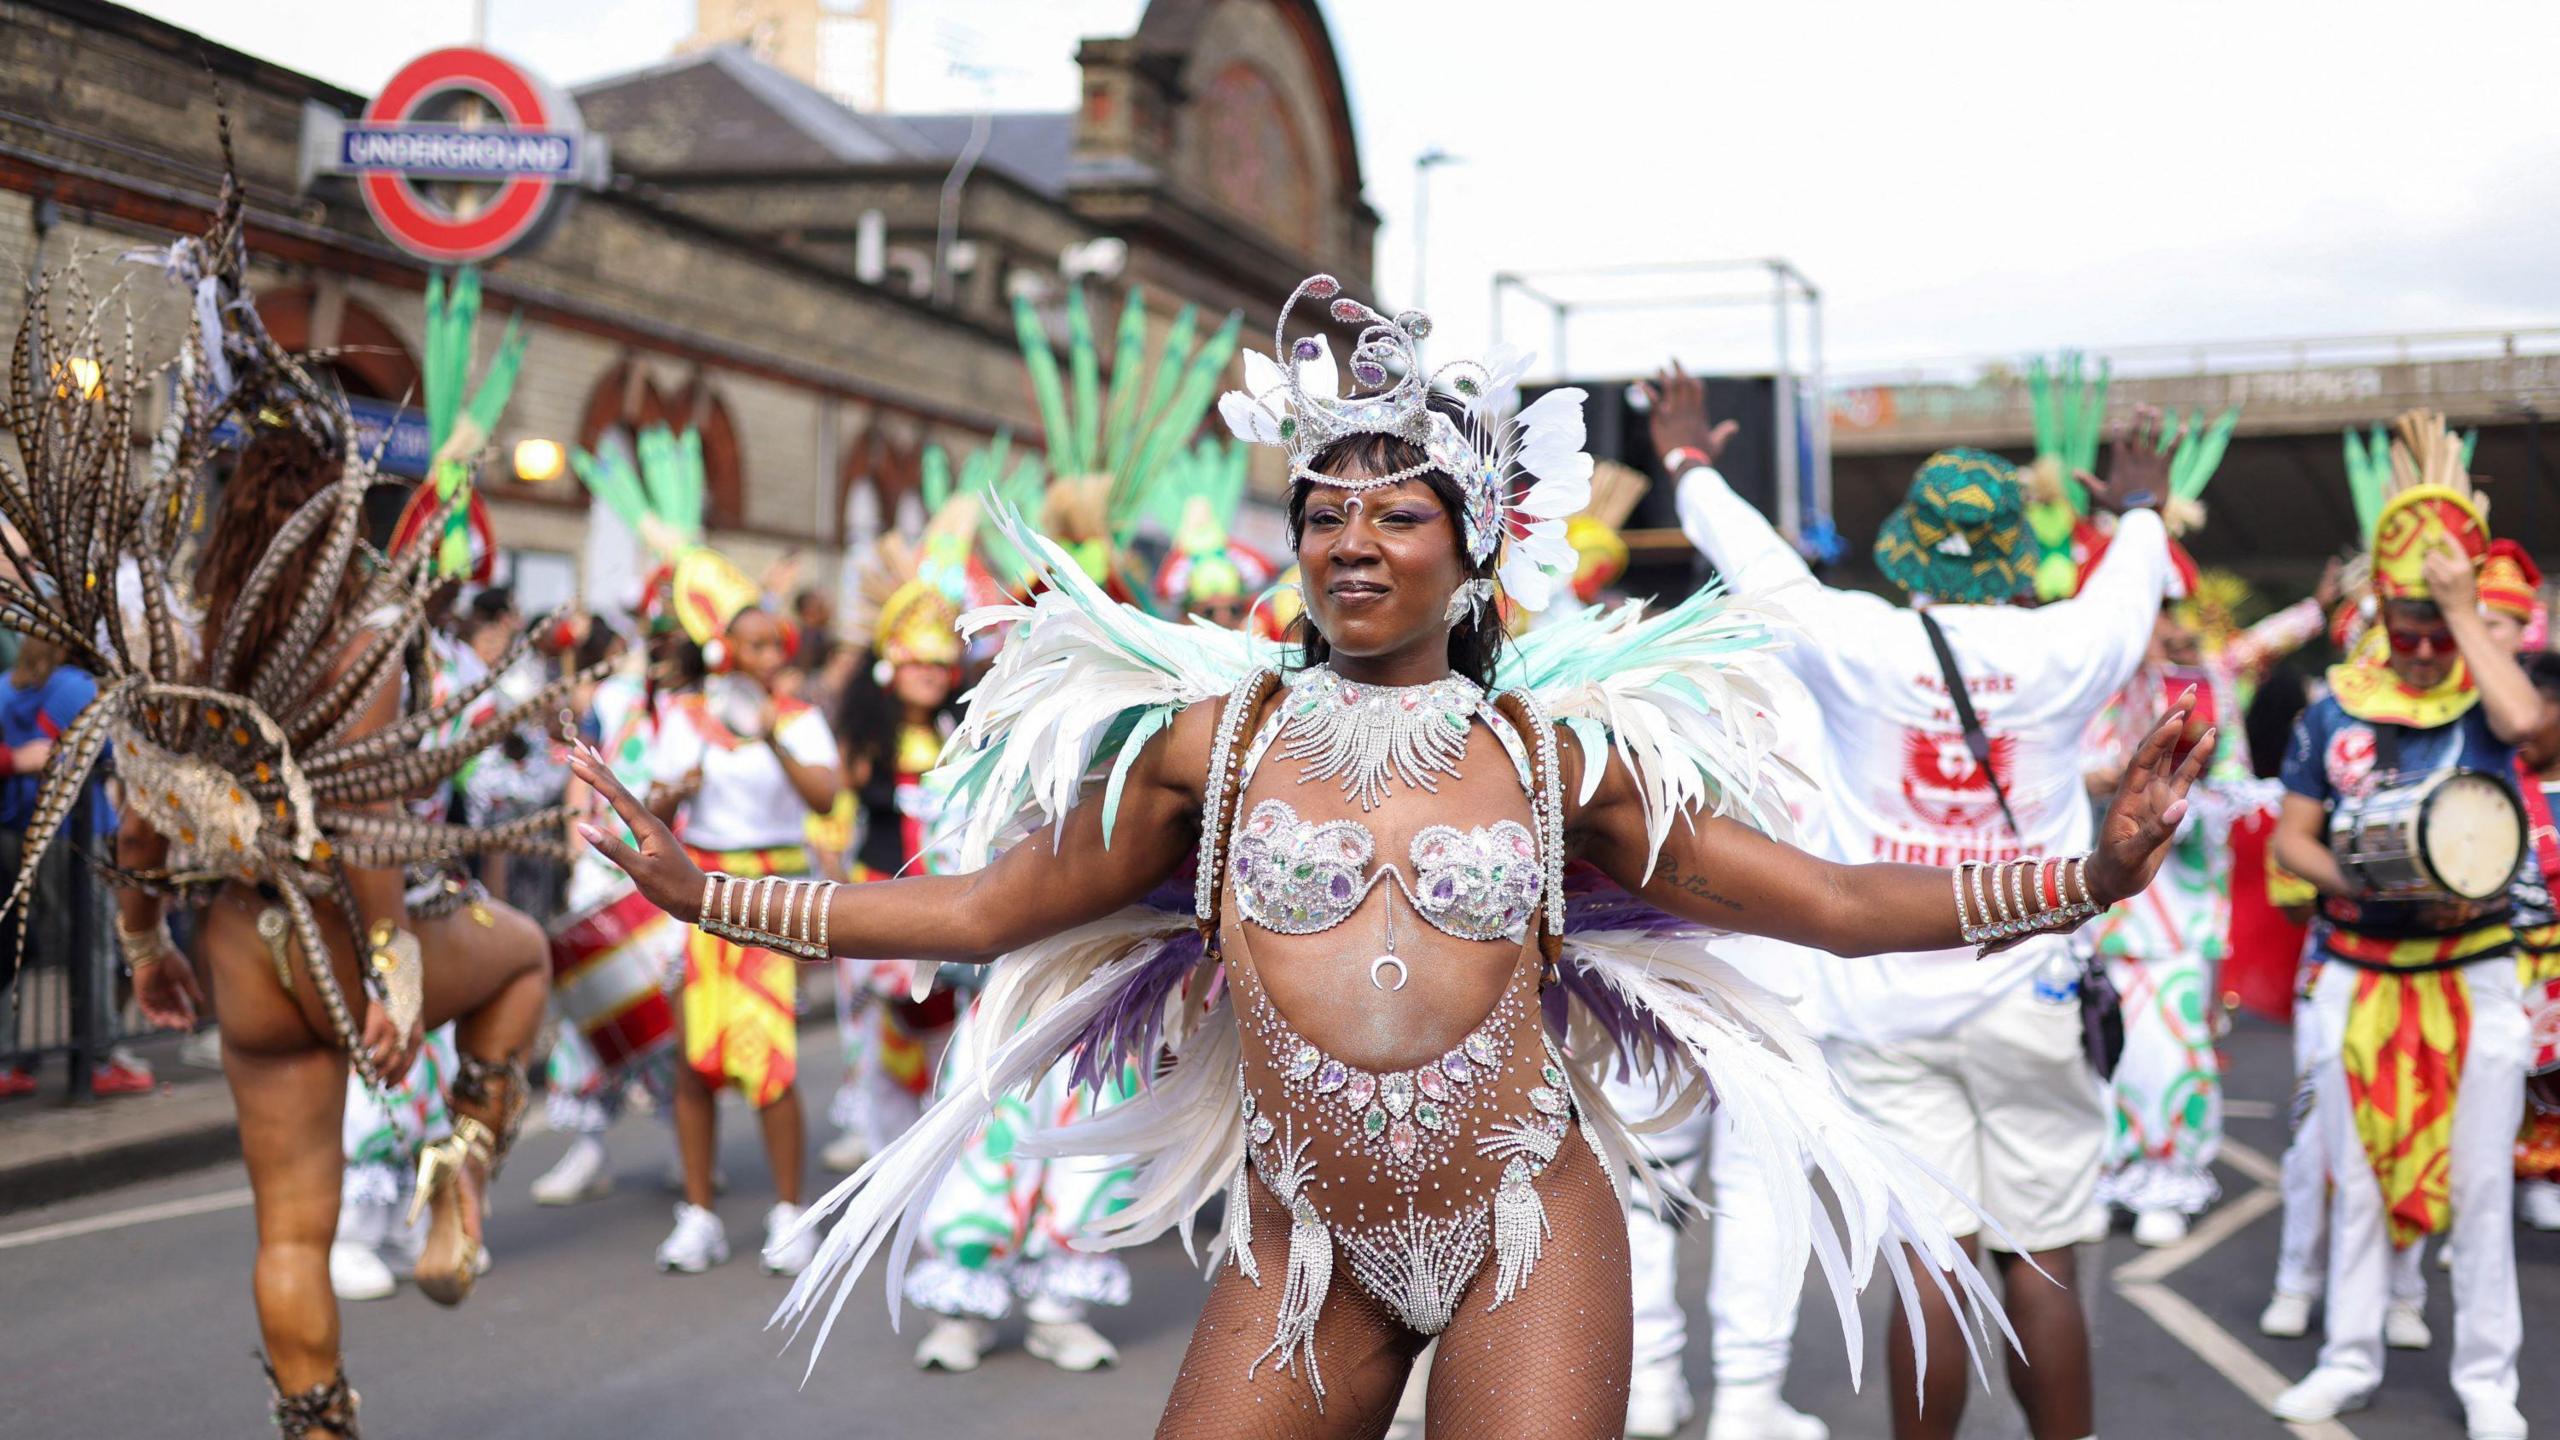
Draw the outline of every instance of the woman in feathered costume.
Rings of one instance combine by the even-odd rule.
[[[1497,577],[1521,605],[1542,605],[1573,556],[1561,533],[1588,485],[1578,391],[1555,391],[1510,420],[1466,407],[1496,379],[1478,365],[1420,368],[1421,314],[1379,315],[1314,276],[1283,307],[1278,357],[1246,355],[1248,387],[1221,404],[1232,429],[1290,454],[1292,526],[1308,602],[1302,654],[1290,659],[1240,633],[1154,622],[1105,600],[1063,553],[1039,541],[1052,590],[974,620],[1016,627],[949,751],[968,856],[984,869],[839,890],[705,874],[591,758],[576,761],[633,825],[638,843],[587,835],[676,916],[802,953],[996,961],[979,1019],[996,1043],[917,1126],[817,1207],[840,1218],[783,1313],[827,1324],[878,1251],[902,1271],[922,1201],[1000,1097],[1070,1056],[1089,1085],[1133,1064],[1150,1080],[1131,1101],[1022,1144],[1024,1154],[1122,1154],[1138,1167],[1133,1201],[1098,1227],[1118,1244],[1147,1240],[1227,1192],[1225,1257],[1158,1433],[1296,1435],[1378,1434],[1428,1337],[1445,1336],[1431,1383],[1431,1434],[1617,1435],[1624,1414],[1630,1343],[1627,1238],[1614,1186],[1639,1144],[1599,1097],[1598,1076],[1620,1062],[1667,1073],[1678,1113],[1715,1096],[1783,1178],[1808,1158],[1838,1198],[1836,1216],[1803,1185],[1772,1193],[1791,1249],[1821,1255],[1857,1355],[1855,1292],[1881,1260],[1904,1290],[1934,1282],[1992,1302],[1923,1198],[1931,1174],[1849,1113],[1799,1031],[1703,948],[1710,927],[1758,931],[1833,951],[1931,950],[2075,924],[2148,882],[2202,758],[2173,763],[2174,715],[2129,769],[2094,856],[1959,870],[1827,864],[1765,836],[1767,739],[1730,664],[1770,641],[1769,621],[1708,592],[1649,619],[1630,606],[1506,645],[1492,606]],[[1339,399],[1322,340],[1286,338],[1289,310],[1309,296],[1361,330],[1350,368],[1363,393]]]
[[[402,813],[403,800],[447,781],[482,745],[558,703],[556,686],[467,736],[423,749],[420,742],[480,701],[486,682],[403,714],[403,661],[429,617],[438,545],[383,558],[360,541],[370,464],[353,452],[344,404],[265,334],[246,291],[241,188],[228,177],[212,231],[149,256],[187,287],[197,321],[178,360],[176,398],[147,476],[134,474],[129,425],[146,377],[130,352],[93,388],[55,383],[47,356],[100,353],[95,335],[57,336],[50,280],[38,280],[19,330],[7,416],[23,470],[0,472],[6,556],[18,579],[0,579],[0,623],[60,642],[100,680],[98,698],[63,737],[47,773],[10,909],[18,906],[72,799],[111,746],[127,804],[116,851],[119,940],[144,1012],[158,1024],[189,1025],[205,1001],[198,965],[219,997],[222,1047],[257,1209],[256,1293],[278,1424],[288,1435],[354,1436],[356,1399],[342,1371],[327,1265],[343,1167],[339,1131],[348,1067],[378,1089],[404,1074],[426,1028],[454,1021],[460,1057],[449,1089],[453,1135],[425,1149],[418,1192],[430,1231],[416,1276],[429,1297],[456,1304],[472,1286],[485,1187],[504,1154],[525,1094],[520,1062],[538,1030],[548,985],[539,942],[436,933],[485,924],[460,911],[437,923],[413,917],[403,899],[403,868],[465,852],[556,846],[558,813],[479,830],[423,823]],[[174,602],[192,492],[233,425],[248,435],[191,578],[205,608],[199,624]],[[172,945],[163,907],[170,898],[205,905],[192,960]],[[479,442],[465,439],[450,454],[466,466]]]

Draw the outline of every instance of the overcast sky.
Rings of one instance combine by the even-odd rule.
[[[2482,0],[2382,3],[1821,3],[1817,0],[1328,0],[1350,81],[1371,203],[1383,214],[1378,273],[1392,303],[1410,298],[1415,154],[1438,145],[1465,161],[1432,174],[1426,301],[1441,323],[1437,356],[1464,354],[1487,335],[1493,271],[1784,255],[1821,287],[1832,368],[2078,347],[2560,324],[2560,132],[2548,69],[2560,48],[2560,5]],[[1076,99],[1075,38],[1128,30],[1144,0],[894,0],[891,97],[895,109],[1070,109]],[[367,93],[414,53],[470,37],[472,0],[353,6],[340,0],[141,0],[138,7],[238,47]],[[660,60],[691,27],[693,0],[487,0],[490,44],[569,86]],[[1710,369],[1764,364],[1771,346],[1767,312],[1728,309],[1576,319],[1570,360],[1577,373],[1628,372],[1668,350]],[[1509,335],[1545,347],[1547,323],[1525,305],[1505,313]]]

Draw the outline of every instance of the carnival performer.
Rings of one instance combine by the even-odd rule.
[[[2321,632],[2337,591],[2337,566],[2330,566],[2317,593],[2240,631],[2229,627],[2230,585],[2214,576],[2211,589],[2190,562],[2179,565],[2182,599],[2161,609],[2141,670],[2093,722],[2086,744],[2096,766],[2087,779],[2094,796],[2112,792],[2115,767],[2134,750],[2170,699],[2195,686],[2200,712],[2224,721],[2221,743],[2199,784],[2192,816],[2153,887],[2091,926],[2086,937],[2107,965],[2125,1017],[2125,1047],[2109,1083],[2110,1133],[2097,1193],[2102,1203],[2133,1213],[2135,1242],[2154,1247],[2175,1243],[2220,1193],[2211,1169],[2222,1135],[2220,1062],[2216,1045],[2219,966],[2228,953],[2231,898],[2231,828],[2272,806],[2281,788],[2256,778],[2244,725],[2236,723],[2262,674]]]
[[[1428,1421],[1434,1435],[1615,1436],[1626,1416],[1630,1278],[1616,1174],[1632,1166],[1636,1144],[1596,1083],[1621,1058],[1671,1077],[1682,1110],[1704,1098],[1702,1071],[1779,1183],[1812,1157],[1840,1208],[1782,1182],[1767,1197],[1797,1258],[1822,1235],[1857,1354],[1854,1278],[1879,1261],[1907,1285],[1948,1287],[1992,1303],[1929,1201],[1924,1171],[1848,1110],[1786,1014],[1696,946],[1705,925],[1842,951],[1936,950],[2070,927],[2148,882],[2202,759],[2172,763],[2177,713],[2128,772],[2094,855],[1949,869],[1821,862],[1751,828],[1784,823],[1766,789],[1767,738],[1725,664],[1771,639],[1764,618],[1705,593],[1651,620],[1628,607],[1509,646],[1492,618],[1496,577],[1522,606],[1542,607],[1572,554],[1559,534],[1587,484],[1579,392],[1561,389],[1509,419],[1465,409],[1491,387],[1482,366],[1421,367],[1422,314],[1380,315],[1317,275],[1283,305],[1273,356],[1247,353],[1246,389],[1220,402],[1231,429],[1289,455],[1291,528],[1309,620],[1293,663],[1242,634],[1154,621],[1109,601],[1062,549],[1015,527],[1008,534],[1042,558],[1047,593],[978,620],[1015,629],[953,741],[963,855],[984,869],[839,889],[709,873],[590,756],[577,762],[639,836],[586,835],[672,914],[801,954],[997,960],[978,1017],[995,1044],[921,1122],[812,1213],[845,1212],[784,1308],[803,1318],[830,1311],[881,1250],[897,1276],[924,1202],[992,1109],[1071,1055],[1088,1087],[1136,1064],[1151,1081],[1138,1095],[1019,1153],[1125,1155],[1138,1169],[1131,1203],[1095,1228],[1111,1244],[1150,1239],[1226,1190],[1229,1244],[1158,1433],[1301,1435],[1375,1435],[1387,1422],[1415,1351],[1441,1334]],[[1320,337],[1288,338],[1288,317],[1310,296],[1360,331],[1345,399]],[[1569,853],[1623,890],[1567,888]],[[1196,858],[1197,888],[1143,905]]]
[[[835,742],[824,717],[803,702],[774,693],[773,680],[791,657],[787,626],[761,604],[759,588],[715,551],[695,546],[678,561],[671,581],[676,612],[712,671],[700,691],[680,697],[652,752],[652,805],[659,820],[681,819],[686,844],[699,864],[767,878],[800,876],[810,870],[805,817],[832,810],[842,784]],[[797,1085],[796,975],[787,954],[699,927],[686,940],[680,1009],[685,1063],[677,1074],[674,1105],[685,1192],[655,1263],[669,1273],[699,1273],[729,1258],[725,1228],[713,1209],[717,1138],[716,1087],[734,1084],[757,1112],[778,1200],[765,1216],[764,1266],[770,1273],[796,1275],[815,1251],[815,1237],[795,1225],[802,1212],[804,1121]],[[607,790],[588,767],[577,776],[610,796],[629,793],[615,780]]]
[[[452,1136],[426,1150],[418,1192],[429,1223],[417,1279],[430,1298],[454,1304],[470,1291],[486,1193],[525,1099],[520,1065],[538,1030],[547,981],[536,933],[519,917],[416,919],[403,903],[403,866],[468,850],[558,844],[560,816],[488,831],[421,825],[397,812],[401,799],[445,781],[494,731],[433,751],[415,747],[451,710],[402,711],[401,655],[425,622],[433,584],[431,546],[368,569],[358,551],[369,472],[341,401],[268,338],[248,297],[241,187],[228,171],[211,230],[154,255],[193,301],[168,424],[146,476],[126,443],[137,395],[157,378],[125,355],[93,390],[49,384],[40,355],[104,354],[85,293],[58,310],[50,278],[36,281],[21,344],[9,420],[22,470],[0,470],[0,512],[19,538],[7,559],[22,580],[0,580],[0,622],[62,642],[100,681],[100,696],[56,748],[9,908],[15,908],[78,790],[111,743],[128,804],[117,846],[118,934],[145,1015],[161,1025],[188,1026],[204,1001],[200,963],[219,999],[224,1069],[235,1098],[257,1217],[256,1301],[279,1427],[288,1435],[354,1436],[356,1402],[342,1369],[327,1267],[343,1165],[339,1136],[348,1066],[379,1086],[405,1072],[425,1028],[455,1022]],[[191,498],[232,426],[246,437],[191,575],[172,583]],[[171,897],[205,904],[191,960],[172,945],[164,908]],[[167,602],[182,583],[204,602],[200,630]],[[465,434],[436,457],[467,470],[482,441]],[[133,564],[138,585],[83,583]]]
[[[2309,1424],[2367,1404],[2382,1375],[2389,1255],[2450,1227],[2455,1297],[2452,1381],[2473,1440],[2522,1440],[2527,1426],[2515,1404],[2521,1325],[2512,1233],[2513,1143],[2521,1118],[2525,1035],[2509,902],[2375,898],[2344,868],[2326,840],[2335,805],[2457,767],[2508,777],[2519,745],[2545,723],[2550,711],[2512,655],[2492,641],[2479,613],[2475,566],[2489,543],[2485,517],[2461,461],[2462,444],[2432,412],[2409,412],[2395,425],[2391,485],[2378,509],[2370,550],[2379,617],[2346,662],[2330,670],[2331,694],[2297,721],[2283,776],[2288,793],[2275,841],[2278,862],[2316,887],[2324,899],[2315,934],[2324,962],[2309,1006],[2319,1058],[2314,1080],[2333,1173],[2325,1338],[2317,1368],[2270,1404],[2278,1419]]]
[[[1801,554],[1713,470],[1733,428],[1709,423],[1701,384],[1672,366],[1652,384],[1650,428],[1666,469],[1679,477],[1682,527],[1724,574],[1749,591],[1792,585],[1784,604],[1804,618],[1812,639],[1776,656],[1815,698],[1829,770],[1817,814],[1821,851],[1838,859],[2011,864],[2018,855],[2083,843],[2091,820],[2080,745],[2090,719],[2136,669],[2169,573],[2160,517],[2179,435],[2154,412],[2138,412],[2104,483],[2081,481],[2098,505],[2124,510],[2101,564],[2077,596],[2031,611],[2012,604],[2027,590],[2029,540],[2013,466],[1980,450],[1944,451],[1925,462],[1874,546],[1879,568],[1914,597],[1908,610],[1873,595],[1815,586]],[[1931,1137],[1932,1154],[1974,1206],[1942,1199],[1936,1215],[1972,1255],[1979,1241],[1996,1251],[2025,1361],[2009,1374],[2034,1434],[2071,1440],[2091,1432],[2093,1401],[2075,1246],[2088,1232],[2105,1129],[2101,1089],[2083,1054],[2079,962],[2060,937],[2035,937],[1989,968],[1960,955],[1912,953],[1817,966],[1806,979],[1828,1031],[1824,1047],[1859,1112],[1900,1134]],[[1957,1317],[1938,1291],[1922,1290],[1916,1317],[1898,1308],[1887,1345],[1896,1436],[1953,1435],[1967,1399]]]
[[[2560,1231],[2560,1113],[2549,1077],[2560,1064],[2553,1048],[2560,1045],[2560,905],[2553,901],[2554,876],[2560,876],[2560,823],[2554,819],[2555,797],[2560,797],[2560,732],[2545,726],[2519,749],[2517,778],[2528,821],[2528,846],[2513,889],[2520,975],[2532,1049],[2524,1120],[2516,1141],[2515,1168],[2520,1218],[2538,1231]],[[2560,710],[2560,655],[2539,650],[2524,657],[2525,670],[2546,703]],[[2494,612],[2499,603],[2484,597],[2484,609]],[[2484,596],[2491,571],[2484,567]]]
[[[551,934],[557,1018],[546,1078],[546,1120],[571,1138],[560,1159],[532,1184],[536,1204],[565,1207],[600,1197],[614,1186],[605,1139],[636,1087],[671,1121],[678,1045],[670,993],[680,984],[685,930],[648,903],[618,870],[584,850],[570,868],[565,909]],[[646,791],[653,770],[652,751],[682,693],[700,678],[687,668],[699,659],[674,610],[674,563],[701,540],[706,484],[698,432],[646,426],[626,453],[619,447],[571,452],[571,466],[591,495],[657,562],[638,588],[636,615],[643,645],[637,663],[612,664],[615,636],[598,624],[579,658],[580,672],[610,666],[588,694],[585,728],[625,784]],[[603,802],[572,777],[564,800],[574,813],[602,818]]]
[[[871,658],[847,688],[836,726],[854,815],[854,843],[845,879],[865,883],[913,872],[925,862],[939,806],[926,784],[955,720],[953,703],[963,652],[958,611],[939,585],[894,557],[904,544],[894,537],[881,543],[892,557],[878,562],[905,574],[871,614]],[[924,1110],[958,1019],[961,1001],[945,987],[914,994],[912,967],[904,962],[845,962],[836,967],[838,1024],[847,1066],[829,1115],[839,1132],[820,1157],[831,1169],[849,1173],[898,1138]],[[947,501],[933,523],[943,527],[975,503],[963,495]]]

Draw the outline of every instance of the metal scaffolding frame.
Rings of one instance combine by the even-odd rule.
[[[1753,307],[1768,307],[1774,323],[1775,362],[1771,372],[1776,403],[1779,515],[1774,517],[1783,532],[1801,541],[1807,501],[1816,515],[1828,515],[1832,499],[1830,416],[1825,375],[1820,290],[1799,268],[1780,256],[1742,259],[1626,264],[1495,272],[1491,282],[1491,334],[1497,344],[1502,340],[1505,300],[1515,292],[1545,308],[1550,318],[1552,361],[1559,376],[1567,374],[1571,320],[1578,313]],[[1669,294],[1575,297],[1567,293],[1573,282],[1593,280],[1662,279]],[[1702,276],[1767,276],[1766,289],[1674,289]],[[1797,440],[1799,399],[1813,410],[1803,428],[1810,441],[1810,475],[1800,466]],[[1803,326],[1802,365],[1795,331],[1800,313]]]

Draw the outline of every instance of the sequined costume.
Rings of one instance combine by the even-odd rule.
[[[1599,1077],[1625,1060],[1664,1077],[1675,1115],[1702,1103],[1705,1067],[1743,1142],[1772,1152],[1781,1178],[1808,1163],[1846,1203],[1835,1218],[1791,1181],[1772,1195],[1784,1248],[1856,1258],[1830,1272],[1853,1330],[1855,1290],[1876,1262],[1920,1285],[1902,1242],[1949,1270],[1986,1313],[1995,1311],[1929,1207],[1936,1180],[1849,1112],[1788,1009],[1713,957],[1705,933],[1586,878],[1564,879],[1558,735],[1639,775],[1656,836],[1703,808],[1782,828],[1785,814],[1756,779],[1770,741],[1734,665],[1772,642],[1768,617],[1707,592],[1652,618],[1636,607],[1589,611],[1524,640],[1500,697],[1441,681],[1448,736],[1406,726],[1402,753],[1464,764],[1433,796],[1386,779],[1373,813],[1336,785],[1292,783],[1319,754],[1284,734],[1288,707],[1358,690],[1319,668],[1282,685],[1274,648],[1243,633],[1155,622],[1109,599],[1060,548],[1008,524],[1051,587],[1033,604],[980,612],[971,624],[1012,630],[947,759],[963,863],[981,863],[1030,824],[1062,814],[1093,785],[1108,812],[1141,743],[1189,704],[1217,706],[1222,763],[1207,785],[1199,885],[1007,955],[991,968],[978,1023],[1012,1037],[981,1052],[910,1132],[811,1210],[837,1223],[783,1310],[800,1324],[829,1314],[876,1253],[903,1275],[936,1191],[1007,1095],[1024,1095],[1063,1060],[1088,1088],[1135,1064],[1150,1078],[1127,1103],[1015,1142],[1020,1157],[1127,1156],[1132,1199],[1096,1227],[1099,1244],[1143,1244],[1226,1192],[1235,1282],[1278,1299],[1276,1322],[1235,1357],[1239,1369],[1290,1368],[1311,1400],[1323,1370],[1308,1348],[1316,1313],[1361,1295],[1389,1328],[1431,1333],[1467,1304],[1518,1303],[1544,1256],[1603,1232],[1624,1243],[1611,1176],[1635,1169],[1640,1144],[1600,1096]],[[1454,947],[1489,985],[1478,1016],[1454,1031],[1380,1048],[1281,1012],[1264,980],[1265,955],[1340,948],[1385,946],[1369,969],[1383,991]]]

